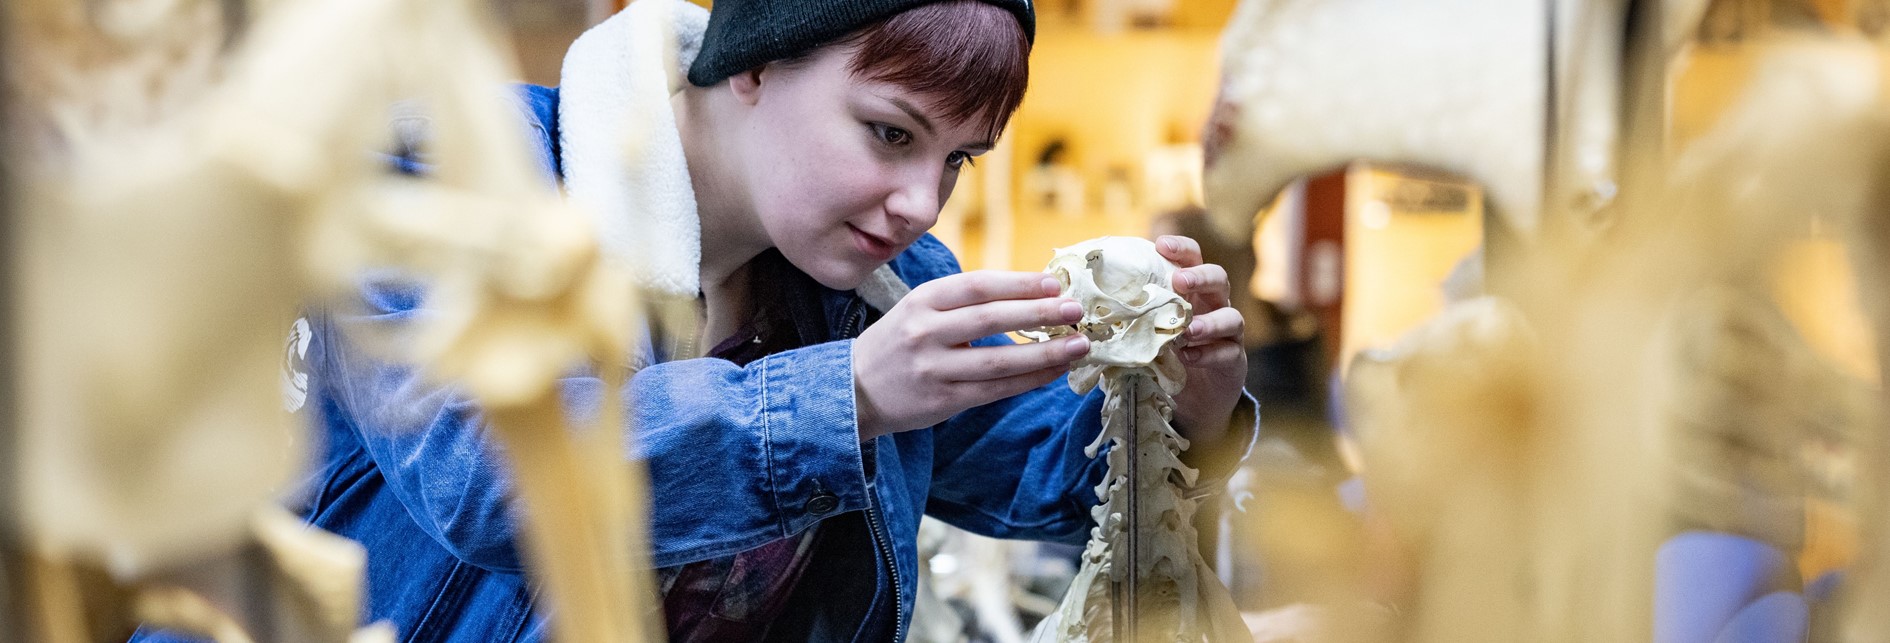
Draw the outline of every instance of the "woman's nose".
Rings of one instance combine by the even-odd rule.
[[[936,222],[941,206],[941,190],[939,183],[940,178],[935,172],[930,176],[921,176],[922,172],[912,172],[889,196],[886,203],[886,209],[890,215],[902,220],[907,232],[928,231]]]

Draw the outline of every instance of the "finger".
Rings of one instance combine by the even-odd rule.
[[[938,313],[940,326],[933,330],[934,339],[946,345],[960,344],[991,335],[1040,327],[1074,324],[1082,318],[1084,308],[1075,301],[1063,298],[1044,298],[1046,299],[996,301],[976,304]]]
[[[1040,387],[1055,381],[1068,371],[1068,367],[1055,367],[999,379],[976,382],[966,382],[958,385],[970,406],[976,406],[1015,396]]]
[[[1242,338],[1244,331],[1244,317],[1238,310],[1231,308],[1222,308],[1202,315],[1196,315],[1190,323],[1184,337],[1188,344],[1193,345],[1206,344],[1217,340]]]
[[[1225,269],[1215,264],[1203,264],[1174,273],[1173,284],[1177,293],[1188,297],[1197,308],[1212,310],[1229,305],[1231,288]]]
[[[947,276],[924,284],[914,289],[913,294],[923,303],[935,310],[951,310],[975,304],[1002,300],[1031,299],[1057,296],[1060,291],[1060,283],[1052,276],[1038,272],[976,271]]]
[[[1159,237],[1156,243],[1158,251],[1164,258],[1184,268],[1196,266],[1204,263],[1199,243],[1188,237],[1172,235]]]
[[[1211,367],[1233,363],[1237,361],[1244,361],[1245,355],[1243,347],[1237,342],[1222,340],[1207,344],[1187,347],[1181,350],[1181,356],[1184,363],[1191,367],[1200,368]]]
[[[1002,379],[1052,368],[1067,368],[1070,364],[1088,353],[1089,341],[1080,334],[1047,342],[1001,346],[960,348],[951,351],[941,359],[939,372],[943,379],[954,382],[975,382]]]

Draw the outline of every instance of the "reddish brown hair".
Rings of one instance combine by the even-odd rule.
[[[1028,82],[1028,61],[1031,45],[1016,17],[1004,9],[978,0],[942,0],[909,10],[848,36],[840,44],[857,46],[850,70],[858,78],[895,85],[921,96],[935,114],[953,124],[983,122],[991,139],[995,139],[1023,99]]]

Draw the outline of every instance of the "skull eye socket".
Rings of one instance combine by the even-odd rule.
[[[1095,284],[1100,288],[1105,287],[1102,250],[1093,250],[1085,255],[1085,268],[1090,274],[1091,282]]]
[[[1188,320],[1188,304],[1172,291],[1173,268],[1154,249],[1153,244],[1137,239],[1107,238],[1060,249],[1046,270],[1057,278],[1065,296],[1080,301],[1085,311],[1082,320],[1070,326],[1059,327],[1059,334],[1080,333],[1098,345],[1088,359],[1090,365],[1136,366],[1152,364],[1181,333]]]
[[[1131,306],[1139,308],[1148,304],[1152,297],[1150,293],[1146,288],[1136,292],[1135,296],[1131,300],[1125,303]]]
[[[1169,305],[1158,309],[1155,326],[1158,331],[1165,332],[1179,332],[1184,324],[1184,320],[1177,306]]]

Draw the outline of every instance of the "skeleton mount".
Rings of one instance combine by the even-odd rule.
[[[1091,511],[1096,522],[1078,574],[1058,610],[1040,624],[1033,638],[1037,642],[1246,640],[1247,635],[1231,599],[1202,558],[1191,521],[1200,497],[1192,492],[1199,473],[1178,459],[1189,443],[1171,425],[1175,394],[1186,381],[1174,344],[1192,318],[1192,307],[1170,285],[1176,267],[1160,256],[1151,242],[1139,238],[1104,237],[1059,250],[1046,270],[1063,282],[1063,295],[1081,302],[1086,314],[1077,324],[1024,333],[1038,342],[1082,332],[1093,342],[1090,355],[1078,362],[1070,377],[1071,388],[1083,394],[1100,385],[1105,394],[1102,431],[1085,452],[1095,458],[1108,443],[1108,472],[1096,491],[1101,504]]]

